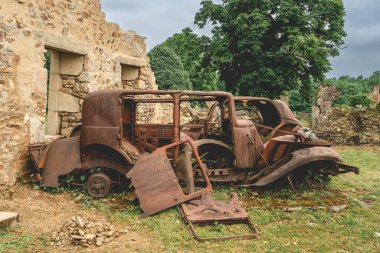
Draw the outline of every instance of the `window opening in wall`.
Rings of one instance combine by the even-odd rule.
[[[45,133],[49,135],[67,135],[73,127],[80,124],[81,116],[80,100],[82,99],[83,94],[82,90],[85,90],[79,82],[79,76],[83,73],[84,56],[82,55],[67,52],[63,50],[61,51],[54,49],[48,49],[48,53],[44,55],[46,61],[45,65],[49,72],[48,77],[47,94],[46,117],[45,123],[46,123]]]
[[[127,65],[121,64],[121,81],[124,89],[131,89],[136,88],[136,82],[139,76],[140,67],[135,66],[131,65]]]

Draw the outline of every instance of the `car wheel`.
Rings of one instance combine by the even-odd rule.
[[[107,174],[103,173],[95,173],[89,177],[86,184],[86,188],[89,195],[93,197],[100,198],[105,197],[110,191],[112,185],[112,181],[110,177]]]

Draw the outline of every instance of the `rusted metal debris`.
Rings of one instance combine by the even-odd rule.
[[[158,149],[150,154],[146,153],[141,155],[138,159],[136,165],[127,173],[127,177],[131,179],[131,183],[139,200],[141,209],[143,210],[143,214],[139,217],[143,218],[151,215],[163,210],[187,201],[193,199],[213,190],[201,161],[192,141],[189,137],[184,136],[184,141],[177,142]],[[184,192],[173,169],[166,153],[170,149],[177,147],[184,142],[189,143],[193,150],[194,155],[203,174],[206,183],[206,187],[198,191],[192,192],[187,195]]]
[[[90,93],[84,100],[83,107],[82,125],[75,128],[69,137],[57,140],[48,145],[36,145],[30,147],[30,154],[34,167],[35,176],[46,186],[58,187],[58,177],[70,173],[76,169],[82,172],[95,168],[106,169],[115,173],[119,178],[109,174],[111,184],[119,181],[138,161],[139,156],[144,153],[150,153],[164,146],[179,142],[181,133],[185,134],[193,139],[211,181],[218,181],[248,184],[265,185],[303,169],[308,169],[308,164],[317,162],[321,172],[332,175],[349,171],[345,165],[341,165],[341,158],[327,143],[312,141],[318,138],[309,139],[304,136],[315,136],[308,129],[308,135],[300,132],[302,125],[283,101],[252,97],[235,97],[226,92],[121,90],[107,90]],[[191,156],[186,154],[186,149],[177,147],[167,151],[167,155],[171,165],[185,181],[203,182],[204,178],[197,164],[192,162]],[[137,110],[138,105],[161,104],[171,104],[173,108],[172,124],[154,124],[139,122],[141,110]],[[212,103],[206,118],[197,118],[187,123],[181,123],[181,103],[195,102],[200,103]],[[87,185],[87,189],[95,189],[97,185]],[[189,183],[187,191],[191,191],[195,188]],[[190,173],[189,167],[194,170]]]
[[[253,239],[259,237],[259,233],[254,225],[251,221],[247,213],[242,206],[242,202],[237,197],[236,193],[231,193],[231,198],[228,202],[226,201],[214,200],[211,193],[201,195],[201,198],[189,201],[180,205],[180,212],[182,217],[190,232],[196,240],[200,241],[215,240],[245,239]],[[230,224],[244,224],[250,229],[251,233],[239,235],[232,235],[221,237],[211,237],[207,238],[201,237],[196,233],[195,225],[199,225],[203,226],[216,224],[214,223],[227,225]]]
[[[359,173],[359,168],[343,164],[340,155],[327,143],[320,142],[310,129],[305,129],[285,103],[281,101],[255,97],[235,97],[228,92],[125,90],[104,90],[91,93],[84,99],[82,111],[82,125],[75,128],[69,137],[59,139],[47,145],[43,144],[30,146],[29,150],[36,179],[46,186],[57,187],[59,183],[58,177],[74,172],[85,173],[89,176],[86,185],[89,194],[95,197],[102,197],[108,194],[113,184],[122,182],[126,175],[130,178],[143,211],[142,217],[148,216],[175,205],[186,202],[211,191],[211,182],[225,182],[259,186],[265,186],[286,177],[293,188],[291,177],[312,170],[331,175],[349,172]],[[193,201],[182,205],[181,210],[190,226],[194,223],[206,223],[212,220],[231,222],[243,221],[250,223],[248,216],[238,203],[235,197],[227,204],[203,196],[201,202]],[[148,106],[153,104],[169,104],[173,109],[170,123],[152,123],[140,121],[142,110],[138,110],[140,105]],[[210,104],[207,116],[197,117],[189,122],[182,122],[181,105],[192,102]],[[197,211],[212,207],[215,212],[211,215]],[[197,191],[195,186],[201,182],[206,183],[206,187]],[[252,228],[253,234],[258,232]]]

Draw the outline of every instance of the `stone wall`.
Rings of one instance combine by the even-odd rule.
[[[27,145],[44,142],[47,135],[66,135],[81,122],[81,107],[83,99],[89,92],[100,89],[127,88],[157,89],[153,74],[150,69],[146,53],[144,38],[131,31],[124,32],[117,24],[106,22],[104,14],[101,10],[99,0],[8,0],[0,2],[0,150],[0,188],[13,183],[28,162]],[[51,54],[50,73],[44,68],[46,51]]]
[[[316,99],[314,99],[312,107],[312,126],[313,128],[320,127],[324,126],[328,120],[332,112],[332,104],[335,99],[339,96],[339,92],[335,86],[322,84],[319,88],[318,93]]]

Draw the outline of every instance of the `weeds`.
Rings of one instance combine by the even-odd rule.
[[[15,238],[14,234],[8,231],[0,231],[0,252],[26,252],[26,248],[33,242],[34,238],[33,236],[29,235],[24,235]]]

